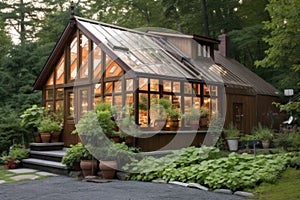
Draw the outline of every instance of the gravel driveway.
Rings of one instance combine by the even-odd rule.
[[[231,195],[202,191],[201,190],[174,185],[161,183],[140,182],[132,181],[115,181],[104,183],[82,182],[70,177],[60,176],[37,180],[4,184],[0,184],[0,200],[15,200],[17,199],[28,200],[84,200],[88,199],[111,200],[171,200],[175,199],[182,200],[186,199],[189,200],[197,200],[201,199],[206,200],[239,200],[244,198],[235,195]]]

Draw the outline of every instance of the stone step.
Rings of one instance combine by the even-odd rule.
[[[56,142],[54,143],[30,143],[30,149],[36,151],[47,151],[62,150],[64,147],[64,143],[62,142]]]
[[[60,162],[45,160],[34,158],[32,158],[22,159],[23,167],[28,168],[40,170],[62,175],[68,175],[68,171],[67,166],[63,164]]]
[[[38,151],[30,150],[30,158],[34,158],[39,159],[51,161],[61,162],[62,160],[62,158],[65,154],[66,150],[62,150],[48,151]]]

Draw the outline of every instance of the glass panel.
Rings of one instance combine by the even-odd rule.
[[[50,110],[53,111],[54,107],[53,101],[48,101],[47,103],[46,101],[46,106],[45,107]]]
[[[141,90],[148,91],[148,78],[139,78],[139,89]]]
[[[181,106],[181,96],[175,95],[174,94],[172,103],[174,106],[175,104],[177,108],[180,108]]]
[[[56,108],[55,112],[57,116],[57,119],[56,120],[61,123],[63,122],[64,114],[64,109],[63,111],[64,107],[63,104],[63,100],[58,100],[60,101],[56,101]]]
[[[112,96],[114,97],[114,106],[119,110],[123,109],[122,108],[122,96],[120,95],[116,95]]]
[[[70,93],[68,93],[67,103],[68,107],[67,108],[67,115],[68,117],[72,117],[73,119],[74,115],[74,95],[71,91]]]
[[[65,67],[64,62],[65,64],[64,54],[63,54],[56,68],[56,84],[63,84],[64,82],[64,65]]]
[[[126,81],[126,91],[133,91],[133,79],[129,79],[127,80]]]
[[[211,96],[218,96],[218,87],[216,86],[210,86],[210,92]]]
[[[46,84],[46,86],[52,86],[54,84],[53,79],[53,73],[52,73]]]
[[[171,88],[171,81],[168,81],[164,80],[163,83],[163,91],[166,92],[171,92],[172,91]]]
[[[192,103],[192,97],[184,97],[184,109],[185,113],[189,108],[191,108],[193,104]]]
[[[150,113],[150,126],[153,127],[154,127],[156,120],[158,120],[162,117],[164,116],[159,116],[159,109],[158,105],[154,105],[156,104],[157,101],[158,103],[159,95],[157,94],[150,94],[151,104],[150,111],[149,115]],[[153,103],[154,102],[156,103]]]
[[[122,76],[120,75],[122,75],[122,71],[121,67],[108,56],[106,56],[106,69],[105,73],[106,77]]]
[[[173,82],[173,92],[176,93],[180,93],[180,82]]]
[[[201,88],[200,90],[200,84],[198,84],[194,83],[193,86],[194,93],[197,95],[198,95],[202,94],[200,92]]]
[[[53,89],[46,89],[46,99],[53,99],[54,96]]]
[[[64,91],[63,88],[60,88],[56,90],[56,99],[63,99],[64,95]]]
[[[100,79],[102,76],[101,58],[101,50],[94,42],[93,45],[93,61],[94,61],[93,65],[94,75],[94,79]]]
[[[211,112],[212,115],[217,115],[218,113],[218,99],[216,98],[212,98],[211,101],[211,110],[212,114]]]
[[[101,97],[94,97],[94,105],[93,103],[94,106],[99,102],[101,101]]]
[[[106,82],[105,85],[105,94],[111,94],[112,92],[112,90],[113,82]]]
[[[141,127],[147,127],[148,125],[148,95],[146,94],[139,94],[139,120],[138,120]]]
[[[114,92],[117,93],[121,93],[122,91],[122,81],[116,81],[118,82],[114,82]]]
[[[105,96],[104,101],[107,103],[112,103],[112,96]]]
[[[210,106],[210,101],[211,99],[207,97],[205,97],[204,100],[203,105],[201,105],[209,108],[210,107],[209,104]]]
[[[82,59],[80,69],[80,78],[88,78],[89,73],[88,60],[88,53],[89,55],[88,46],[88,38],[86,36],[82,35],[82,40],[81,49]]]
[[[129,105],[127,106],[133,105],[133,94],[126,94],[126,98],[125,105]]]
[[[184,85],[184,93],[187,94],[192,94],[192,84],[187,82],[185,82]]]
[[[150,79],[150,90],[153,91],[159,91],[159,80],[157,79]]]
[[[196,108],[200,108],[201,102],[201,98],[199,97],[194,97],[194,107]]]
[[[204,91],[204,95],[209,95],[209,89],[207,85],[203,85]]]
[[[70,48],[70,64],[71,62],[69,78],[70,80],[74,80],[76,78],[77,74],[77,63],[78,58],[77,51],[78,53],[77,42],[77,37],[75,37],[72,42]]]
[[[96,96],[101,95],[101,83],[97,83],[96,85],[95,83],[94,90],[94,95]]]
[[[80,98],[79,100],[80,104],[79,102],[80,110],[80,116],[83,116],[88,110],[88,91],[86,90],[80,90],[79,98]]]

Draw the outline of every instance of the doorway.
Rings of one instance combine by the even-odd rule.
[[[243,103],[233,103],[233,122],[235,126],[240,132],[244,132],[244,123],[245,119],[244,121],[243,107]]]

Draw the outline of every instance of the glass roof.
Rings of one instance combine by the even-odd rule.
[[[197,67],[186,59],[190,65],[184,64],[174,57],[174,55],[178,56],[181,58],[188,58],[183,53],[174,46],[159,36],[156,36],[145,33],[133,31],[91,21],[80,20],[78,17],[78,22],[95,37],[102,43],[106,45],[125,63],[135,72],[174,77],[194,79],[199,79],[207,81],[220,82],[219,78],[215,78],[214,72],[210,72],[207,70],[201,70],[201,66]]]

